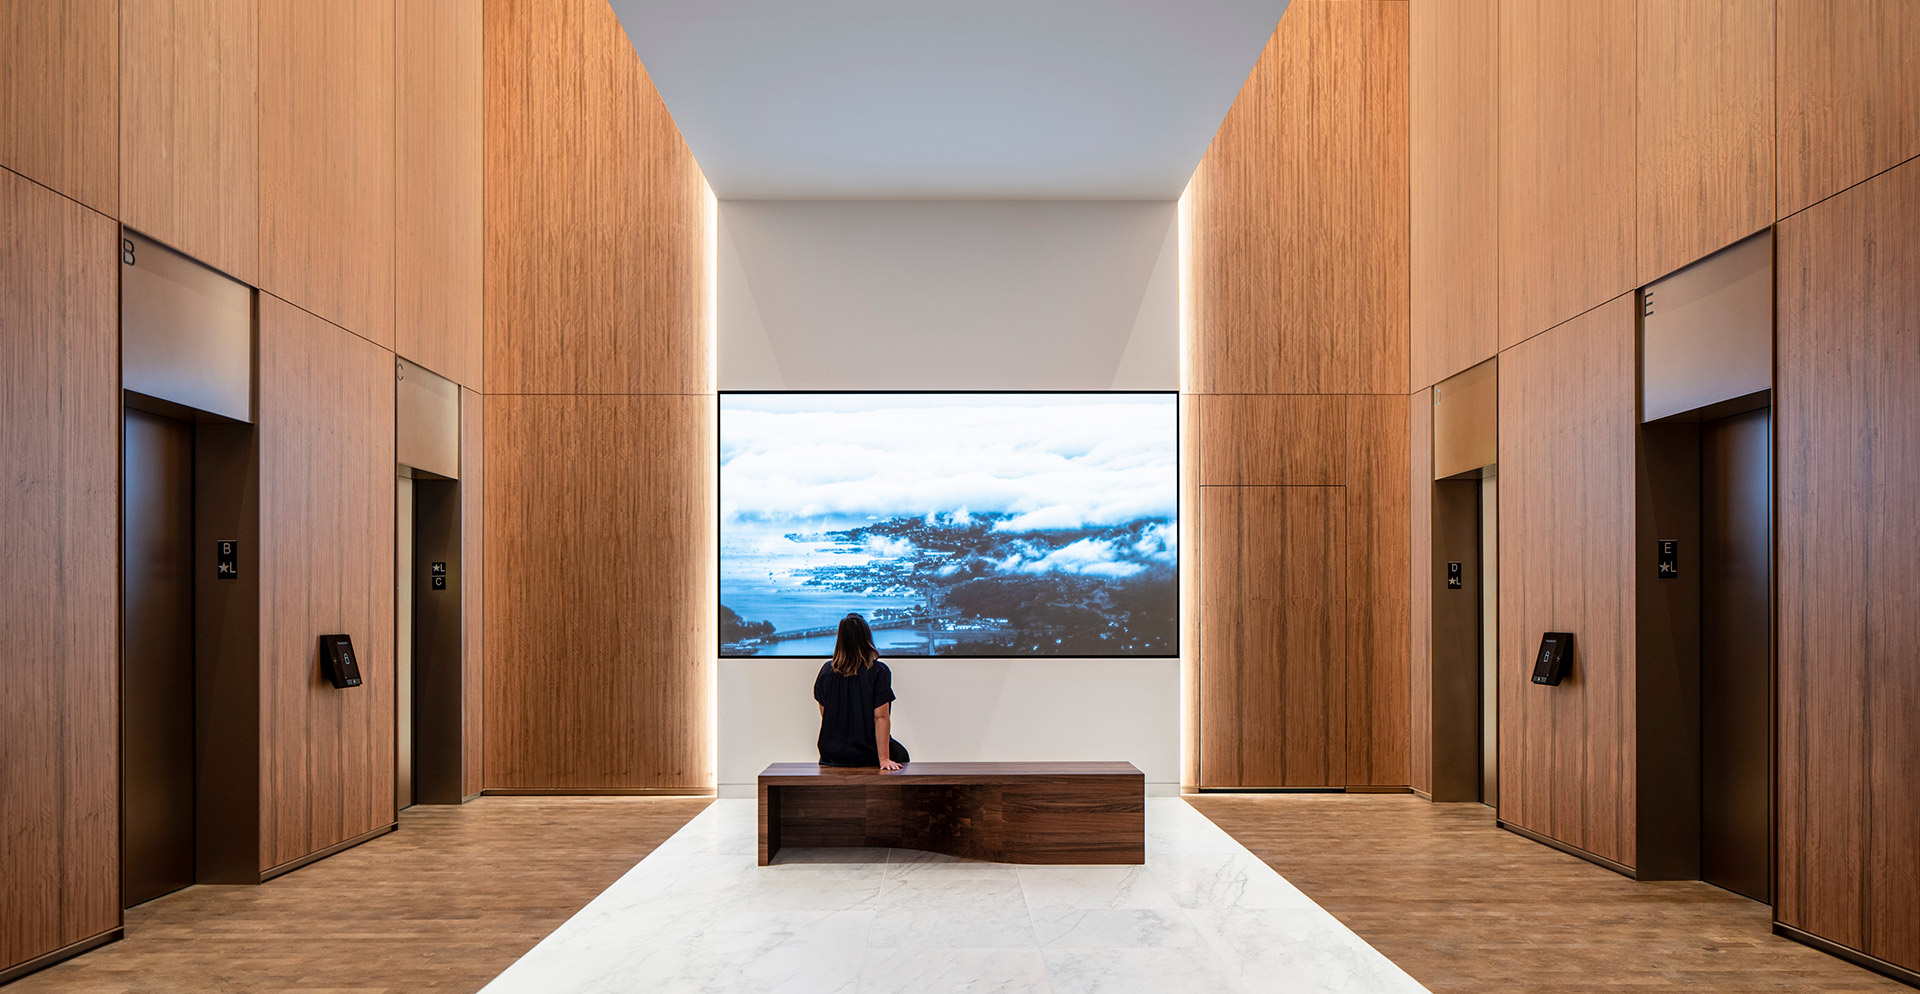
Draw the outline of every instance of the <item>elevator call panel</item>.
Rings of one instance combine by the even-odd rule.
[[[1572,634],[1561,632],[1546,632],[1543,636],[1536,658],[1536,663],[1531,679],[1535,685],[1558,686],[1570,670]]]
[[[349,636],[344,634],[321,635],[321,650],[323,669],[328,679],[337,690],[361,685],[362,677]]]

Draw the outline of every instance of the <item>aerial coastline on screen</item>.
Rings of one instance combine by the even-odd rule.
[[[867,616],[884,656],[1169,656],[1177,653],[1177,412],[1172,394],[850,394],[724,394],[721,403],[721,654],[819,657],[831,652],[836,620],[852,610]]]

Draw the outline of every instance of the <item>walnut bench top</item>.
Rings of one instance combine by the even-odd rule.
[[[1025,781],[1041,778],[1136,778],[1144,782],[1144,774],[1130,762],[909,762],[899,771],[883,773],[876,767],[827,766],[814,763],[773,763],[758,776],[762,785],[947,784],[972,784]]]

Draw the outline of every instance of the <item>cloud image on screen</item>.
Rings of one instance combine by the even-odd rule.
[[[838,620],[851,611],[867,617],[883,656],[1169,656],[1177,654],[1177,398],[1173,393],[726,393],[720,400],[720,651],[723,656],[827,656]]]

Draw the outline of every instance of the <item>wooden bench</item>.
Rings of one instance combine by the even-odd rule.
[[[798,847],[882,847],[916,849],[996,862],[1066,864],[1144,864],[1144,774],[1128,762],[1067,762],[1059,763],[907,763],[901,771],[882,773],[876,768],[831,767],[808,763],[775,763],[759,775],[759,865],[768,865],[780,849]]]

